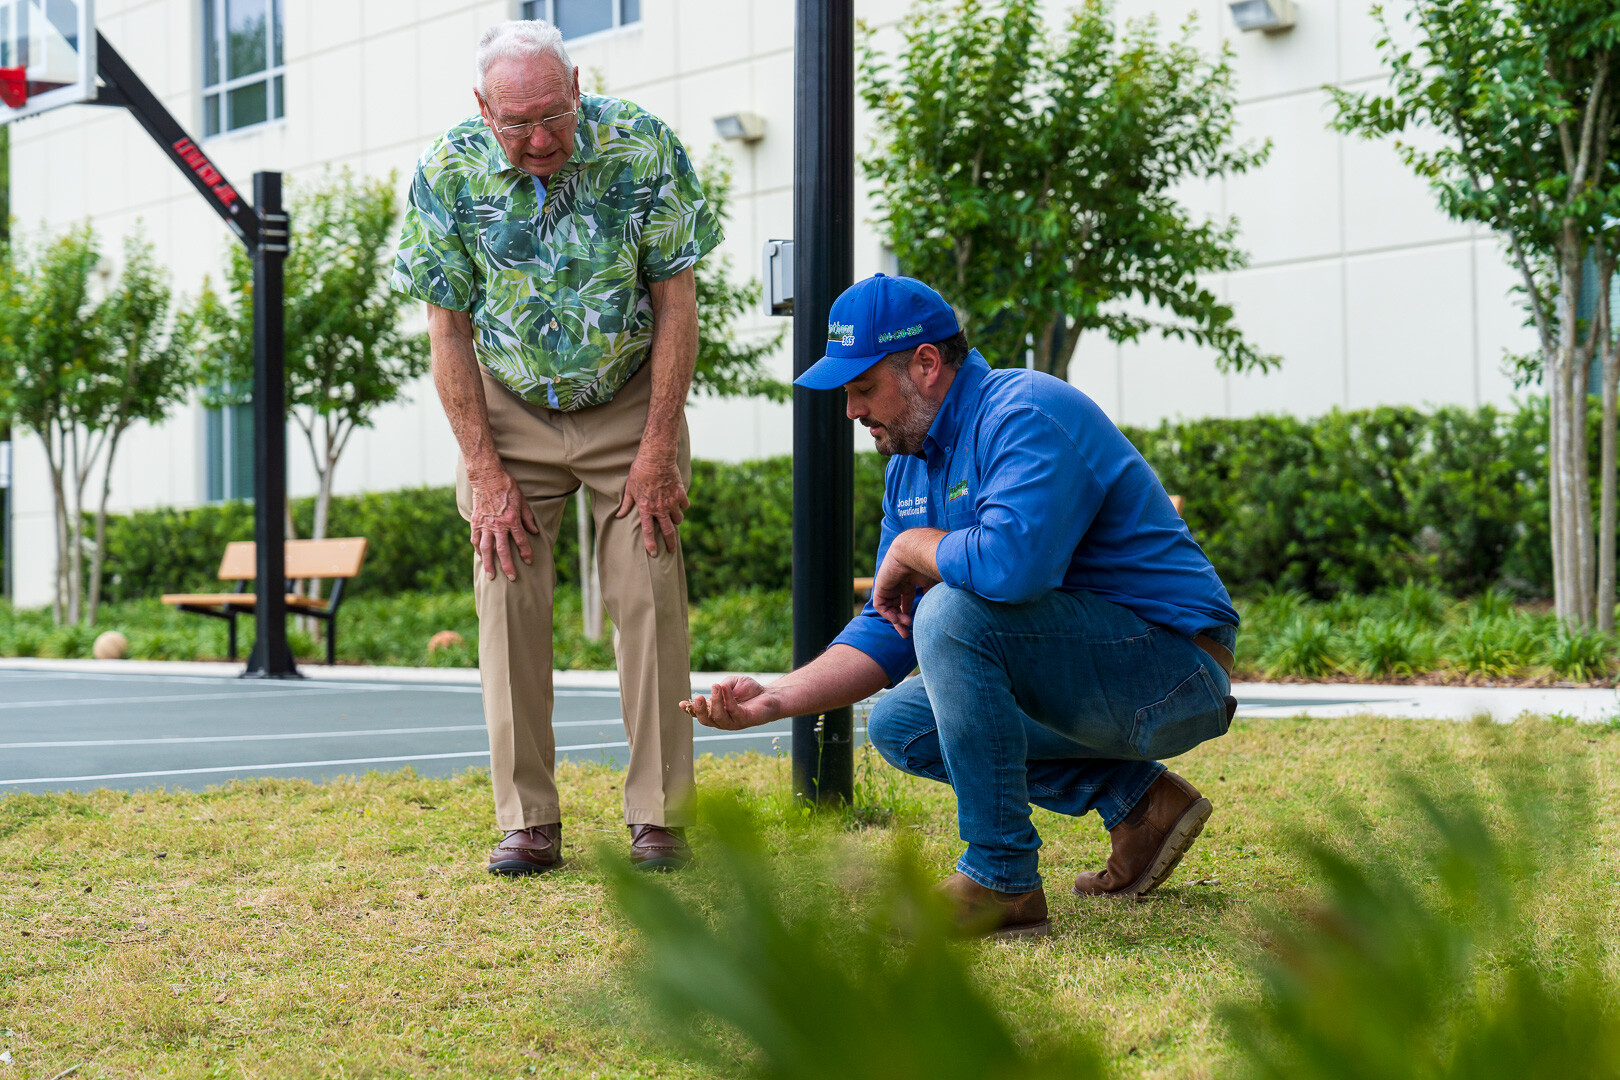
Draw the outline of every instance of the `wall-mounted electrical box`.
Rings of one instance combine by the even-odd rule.
[[[768,314],[776,316],[791,316],[793,312],[794,272],[794,246],[792,240],[769,240],[764,244],[762,276],[765,309]]]

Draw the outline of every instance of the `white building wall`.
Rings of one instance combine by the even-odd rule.
[[[1156,15],[1167,34],[1195,11],[1201,48],[1232,44],[1239,81],[1240,138],[1273,140],[1271,162],[1251,174],[1186,192],[1189,206],[1239,217],[1251,266],[1214,281],[1255,343],[1285,360],[1268,375],[1222,375],[1207,352],[1183,343],[1152,340],[1119,347],[1094,334],[1080,342],[1070,376],[1121,423],[1150,424],[1166,417],[1288,412],[1305,415],[1382,403],[1507,403],[1512,385],[1499,371],[1504,348],[1525,349],[1530,341],[1508,290],[1513,280],[1490,239],[1446,220],[1388,146],[1347,139],[1327,130],[1331,109],[1324,82],[1369,89],[1381,83],[1366,0],[1300,0],[1297,28],[1277,37],[1236,33],[1222,0],[1119,0],[1120,18]],[[402,194],[418,155],[440,132],[472,112],[472,54],[482,29],[517,12],[517,0],[284,0],[287,119],[206,140],[207,153],[246,192],[256,169],[281,169],[293,183],[316,180],[329,166],[397,177]],[[630,98],[670,122],[698,160],[721,151],[735,163],[726,252],[738,275],[756,276],[763,240],[792,235],[792,0],[642,0],[642,23],[568,43],[587,87]],[[234,239],[139,127],[121,110],[72,107],[21,123],[13,128],[13,212],[21,232],[57,231],[90,217],[115,257],[121,236],[140,223],[181,291],[193,294],[206,274],[218,278]],[[201,131],[199,0],[97,0],[99,27],[183,124]],[[427,380],[357,437],[337,470],[339,492],[450,483],[456,449]],[[114,509],[195,504],[203,499],[202,409],[192,406],[161,427],[133,432],[114,467]],[[18,436],[15,496],[16,588],[20,604],[48,603],[53,559],[49,486],[36,439]],[[791,450],[791,419],[787,406],[696,399],[690,412],[695,456],[738,460]],[[869,193],[858,187],[857,278],[885,265]],[[768,122],[765,140],[751,146],[721,143],[711,120],[737,110],[758,113]],[[909,5],[906,0],[856,0],[857,15],[887,38]],[[289,484],[295,495],[313,492],[315,477],[301,436],[289,431]],[[770,334],[786,323],[754,312],[741,322],[744,333]],[[869,146],[872,117],[857,115],[857,149]],[[773,365],[785,379],[792,363],[785,345]]]

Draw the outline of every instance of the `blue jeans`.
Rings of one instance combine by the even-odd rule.
[[[951,784],[957,796],[960,838],[969,845],[956,869],[983,886],[1017,894],[1039,888],[1038,852],[1041,842],[1031,820],[1031,804],[1074,817],[1096,808],[1109,830],[1122,821],[1166,767],[1156,759],[1178,755],[1226,731],[1229,679],[1213,658],[1180,633],[1146,623],[1129,610],[1085,592],[1052,592],[1024,605],[1003,604],[941,583],[924,594],[914,614],[913,630],[921,676],[907,679],[874,703],[867,734],[884,758],[898,769]],[[1230,649],[1235,644],[1236,628],[1222,626],[1205,633]]]

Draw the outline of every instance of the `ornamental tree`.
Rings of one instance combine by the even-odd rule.
[[[407,333],[401,327],[402,314],[415,303],[389,287],[399,213],[394,179],[357,178],[346,169],[295,195],[291,208],[292,232],[285,267],[285,369],[287,414],[304,436],[318,480],[312,538],[325,538],[335,470],[355,430],[372,425],[377,409],[401,398],[409,384],[429,370],[427,335]],[[248,255],[238,244],[231,249],[225,298],[205,284],[202,311],[209,334],[202,359],[210,404],[220,407],[250,401],[253,367],[252,334],[252,264]]]
[[[189,311],[176,311],[165,274],[155,263],[150,245],[139,232],[125,239],[123,272],[115,283],[99,286],[102,262],[99,243],[88,224],[37,246],[7,247],[0,263],[0,412],[9,412],[16,425],[41,439],[51,477],[57,567],[52,611],[57,622],[95,622],[100,594],[106,519],[113,463],[122,438],[137,421],[159,422],[190,395],[196,372],[187,358],[194,319]],[[84,574],[86,493],[97,470],[101,473],[86,604]]]
[[[1153,20],[1130,23],[1118,36],[1104,0],[1090,0],[1070,13],[1061,33],[1046,29],[1037,0],[923,0],[902,24],[903,46],[892,59],[868,35],[859,62],[860,92],[877,125],[877,145],[862,164],[875,187],[880,224],[905,273],[929,282],[953,305],[964,328],[993,364],[1021,363],[1028,342],[1037,368],[1065,379],[1078,336],[1095,329],[1122,343],[1152,332],[1209,346],[1222,370],[1265,369],[1277,361],[1248,342],[1203,276],[1244,266],[1235,219],[1199,220],[1175,197],[1179,185],[1245,172],[1263,162],[1270,148],[1235,144],[1230,52],[1209,60],[1193,48],[1191,20],[1178,41],[1160,43]]]
[[[1408,166],[1428,181],[1440,207],[1451,217],[1488,226],[1501,238],[1516,269],[1540,350],[1528,366],[1549,392],[1549,480],[1554,592],[1557,613],[1573,627],[1595,621],[1602,630],[1613,630],[1615,605],[1616,403],[1620,363],[1608,298],[1620,248],[1620,165],[1613,140],[1620,97],[1620,11],[1611,0],[1414,0],[1406,15],[1417,40],[1409,47],[1398,43],[1385,10],[1373,8],[1383,30],[1379,47],[1392,75],[1384,93],[1335,92],[1338,129],[1376,139],[1392,138]],[[1598,357],[1603,371],[1601,540],[1594,545],[1586,426],[1588,373]],[[1439,148],[1423,149],[1400,137],[1421,128],[1441,135]],[[1578,317],[1582,291],[1596,288],[1597,302],[1591,319]]]

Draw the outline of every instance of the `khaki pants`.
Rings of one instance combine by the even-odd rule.
[[[534,563],[525,566],[514,552],[518,580],[510,581],[498,570],[491,580],[474,554],[475,595],[479,622],[479,663],[490,749],[497,827],[507,831],[560,822],[561,814],[554,778],[555,742],[552,726],[552,629],[555,576],[554,547],[567,499],[583,484],[589,490],[596,529],[603,601],[612,621],[629,758],[624,786],[625,822],[680,826],[689,823],[692,788],[692,721],[677,705],[691,693],[685,572],[679,550],[646,555],[638,509],[615,519],[628,473],[644,432],[651,388],[650,365],[644,365],[610,402],[571,413],[527,404],[481,367],[490,424],[498,454],[529,502],[541,532],[531,539]],[[463,462],[458,462],[458,507],[469,518],[472,499]],[[682,481],[690,483],[689,440],[683,416],[678,449]]]

